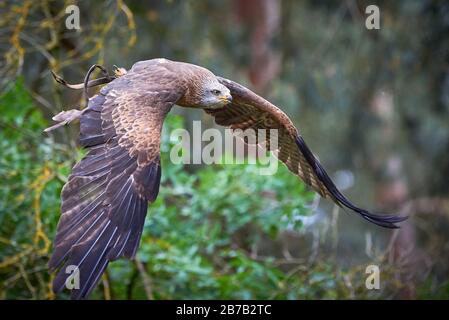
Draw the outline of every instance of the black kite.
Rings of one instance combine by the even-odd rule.
[[[88,100],[88,106],[81,111],[73,110],[59,114],[53,119],[62,122],[48,129],[53,129],[76,118],[80,118],[80,143],[89,153],[76,165],[62,191],[62,214],[58,225],[53,254],[49,264],[52,271],[62,266],[74,265],[79,268],[81,288],[72,290],[72,298],[86,298],[93,289],[110,261],[123,257],[132,259],[136,253],[142,232],[148,204],[154,201],[158,194],[161,174],[159,153],[161,130],[165,116],[175,104],[184,107],[201,108],[214,117],[217,124],[236,129],[278,129],[278,150],[272,150],[291,172],[300,178],[322,196],[331,200],[338,205],[353,210],[368,221],[387,228],[397,228],[396,223],[403,221],[404,217],[373,214],[354,205],[339,191],[320,163],[307,146],[288,116],[277,107],[243,86],[232,81],[216,76],[207,69],[192,64],[170,61],[163,58],[137,62],[128,72],[121,69],[119,76],[102,78],[90,81],[87,76],[84,84],[85,88],[106,83],[97,95]],[[56,276],[53,285],[55,291],[59,293],[64,288],[67,276],[64,266]],[[84,87],[81,85],[70,85],[58,78],[59,82],[76,89]]]

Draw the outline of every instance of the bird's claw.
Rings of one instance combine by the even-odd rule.
[[[115,65],[114,64],[113,69],[114,74],[116,77],[120,77],[126,74],[127,72],[127,70],[125,68],[119,67]]]

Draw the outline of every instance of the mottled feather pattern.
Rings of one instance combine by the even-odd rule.
[[[161,112],[163,118],[170,108],[159,109],[160,105],[157,99],[156,93],[151,93],[142,95],[137,92],[129,91],[118,94],[116,101],[116,106],[112,112],[112,117],[113,125],[117,133],[120,137],[119,144],[128,150],[131,156],[137,157],[139,165],[144,165],[152,162],[159,157],[160,133],[162,129],[162,122],[159,117],[154,117],[155,114]],[[137,104],[141,106],[147,106],[136,110],[135,105]]]

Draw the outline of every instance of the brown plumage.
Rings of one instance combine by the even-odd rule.
[[[85,82],[85,88],[109,82],[89,101],[87,108],[81,111],[74,110],[57,115],[54,119],[62,123],[48,129],[53,129],[80,117],[80,143],[89,153],[74,167],[68,181],[62,191],[62,213],[58,226],[53,253],[49,265],[52,270],[60,268],[52,286],[57,293],[64,288],[67,275],[65,266],[76,265],[80,272],[80,289],[72,289],[72,298],[84,298],[89,295],[110,261],[123,257],[132,259],[135,255],[141,236],[148,205],[156,199],[158,193],[161,173],[159,157],[160,138],[163,121],[173,105],[201,108],[214,117],[217,124],[236,129],[278,129],[278,149],[266,146],[295,174],[322,196],[330,199],[340,206],[346,207],[358,213],[364,218],[380,226],[393,228],[405,218],[386,215],[375,215],[354,205],[340,193],[319,162],[311,152],[287,115],[275,106],[246,88],[232,81],[215,76],[208,70],[195,65],[161,59],[137,62],[128,73],[121,69],[118,77],[109,77]],[[83,88],[79,85],[69,85],[57,77],[58,82],[76,89]]]

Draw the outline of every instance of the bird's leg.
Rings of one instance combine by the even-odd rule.
[[[61,77],[55,73],[56,72],[51,71],[52,76],[54,77],[55,81],[69,88],[77,90],[84,89],[86,100],[86,107],[88,104],[89,98],[87,90],[89,88],[108,83],[119,77],[123,76],[127,73],[126,69],[118,67],[114,65],[114,76],[109,75],[109,74],[105,68],[99,65],[95,64],[89,70],[86,75],[83,83],[75,84],[71,84],[67,82]],[[44,132],[48,132],[54,130],[71,122],[75,120],[80,118],[80,117],[86,109],[85,107],[83,110],[73,109],[60,112],[51,119],[58,122],[58,123],[50,127],[45,129]],[[103,77],[92,80],[89,80],[90,76],[95,68],[99,68],[103,72]]]
[[[91,87],[112,81],[115,77],[110,76],[105,68],[101,66],[97,65],[93,65],[89,70],[84,80],[83,84],[72,85],[67,83],[64,79],[52,71],[52,75],[57,82],[67,87],[74,89],[80,89],[84,88],[85,95],[86,99],[86,106],[88,105],[89,97],[87,91],[88,87]],[[52,119],[58,123],[50,127],[45,129],[44,132],[48,132],[54,130],[71,122],[74,120],[79,119],[80,117],[86,109],[85,107],[83,110],[73,109],[67,111],[63,111],[54,116]],[[90,81],[89,82],[89,77],[95,68],[99,68],[103,73],[104,77]]]
[[[62,111],[53,117],[52,116],[52,120],[57,121],[58,123],[50,127],[45,129],[44,132],[48,132],[54,130],[71,122],[74,120],[79,119],[86,109],[81,110],[75,109],[70,109],[72,110]]]

